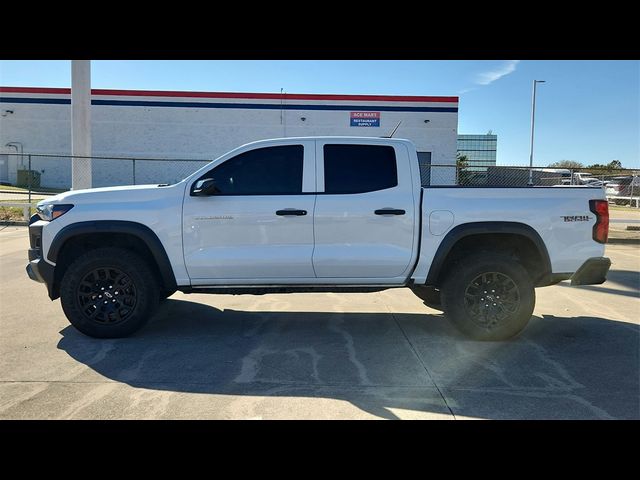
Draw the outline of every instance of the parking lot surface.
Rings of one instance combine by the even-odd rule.
[[[308,294],[227,296],[177,293],[165,301],[147,327],[129,339],[99,340],[83,336],[68,324],[58,301],[50,302],[44,287],[29,280],[24,272],[28,243],[26,227],[0,227],[0,419],[118,419],[122,418],[193,419],[362,419],[366,418],[481,419],[640,419],[640,245],[608,245],[606,254],[614,261],[608,280],[604,285],[573,288],[567,282],[537,290],[537,306],[528,328],[515,340],[496,344],[466,340],[453,329],[440,312],[428,308],[406,288],[366,294]]]

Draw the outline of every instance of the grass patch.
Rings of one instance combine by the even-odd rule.
[[[23,213],[23,209],[16,207],[4,207],[0,206],[0,221],[21,221],[25,220]]]

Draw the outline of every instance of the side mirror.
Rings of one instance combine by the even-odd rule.
[[[206,196],[210,195],[215,194],[218,190],[215,185],[215,180],[212,178],[205,178],[197,181],[192,187],[191,192],[191,196]]]

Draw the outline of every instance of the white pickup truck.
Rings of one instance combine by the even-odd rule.
[[[422,188],[416,147],[408,140],[383,138],[309,137],[265,140],[244,145],[224,155],[176,184],[112,187],[66,192],[40,202],[29,226],[30,243],[28,273],[31,279],[45,283],[52,301],[59,297],[67,318],[79,331],[97,338],[128,336],[145,324],[161,300],[176,292],[251,294],[319,291],[364,292],[407,286],[429,306],[441,310],[464,334],[478,340],[502,340],[514,336],[527,325],[535,304],[535,288],[570,279],[573,285],[604,283],[611,261],[603,257],[608,231],[608,204],[600,187],[463,188],[452,186]]]

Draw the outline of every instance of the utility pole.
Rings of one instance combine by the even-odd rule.
[[[91,89],[90,60],[72,60],[71,116],[72,128],[71,136],[72,140],[72,182],[72,190],[91,188],[92,184],[92,158],[75,158],[79,157],[91,157],[92,153],[91,136]]]
[[[536,99],[536,87],[538,83],[545,83],[545,80],[533,80],[532,99],[531,127],[530,153],[530,165],[528,185],[533,187],[533,175],[532,171],[533,165],[534,138],[535,113]]]

